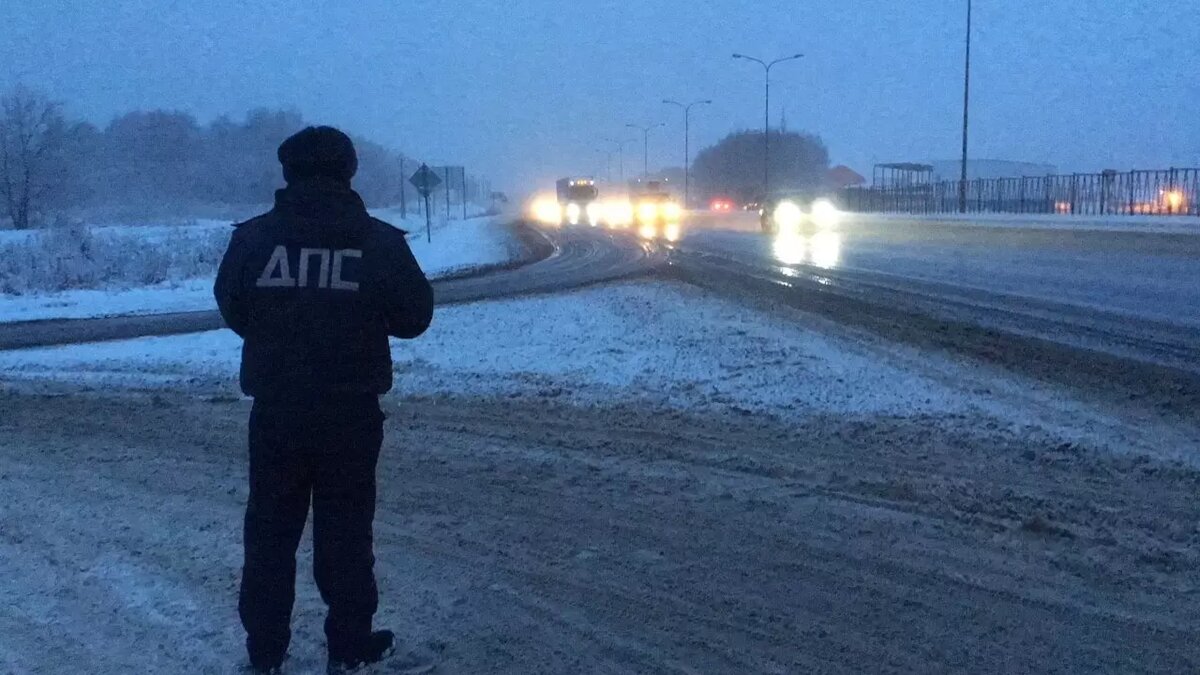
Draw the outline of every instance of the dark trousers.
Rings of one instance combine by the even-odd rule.
[[[325,630],[330,651],[352,650],[369,635],[378,600],[373,568],[373,522],[376,497],[375,471],[382,440],[382,415],[376,397],[310,406],[275,405],[256,401],[250,416],[249,431],[250,489],[244,524],[245,555],[238,611],[247,634],[247,646],[253,663],[269,663],[283,657],[290,641],[290,621],[295,592],[296,554],[311,500],[313,511],[313,553],[315,582],[328,609]]]

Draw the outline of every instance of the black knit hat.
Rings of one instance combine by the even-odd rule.
[[[284,178],[289,184],[310,177],[322,176],[349,183],[357,171],[358,161],[353,143],[347,135],[334,127],[324,126],[310,126],[288,138],[279,146],[277,155],[283,169]]]

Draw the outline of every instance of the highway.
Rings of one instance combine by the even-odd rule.
[[[728,250],[774,259],[781,264],[800,262],[843,271],[866,271],[1010,295],[1065,303],[1123,314],[1136,319],[1181,323],[1200,328],[1200,275],[1200,236],[1126,231],[1060,230],[951,224],[914,220],[874,221],[847,214],[843,222],[828,232],[804,237],[794,245],[780,245],[763,236],[746,236],[754,226],[740,214],[729,219],[728,229],[716,229],[721,223],[709,223],[715,229],[695,231],[687,242],[706,249]]]
[[[825,229],[811,228],[799,235],[768,236],[759,232],[754,214],[737,213],[719,216],[710,213],[696,217],[672,259],[685,267],[716,269],[752,275],[803,291],[853,297],[863,302],[908,308],[934,318],[962,322],[1199,372],[1200,340],[1200,236],[1178,233],[1079,230],[876,219],[847,214],[839,224]]]

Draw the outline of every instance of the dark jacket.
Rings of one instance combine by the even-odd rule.
[[[244,339],[240,383],[245,393],[263,401],[312,402],[387,392],[392,384],[392,365],[388,337],[413,338],[424,332],[432,319],[433,299],[431,286],[411,253],[403,231],[369,216],[359,196],[343,184],[318,178],[277,191],[274,209],[237,226],[218,272],[214,292],[222,316],[228,326]]]

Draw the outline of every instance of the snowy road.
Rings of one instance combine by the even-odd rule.
[[[1200,328],[1200,234],[1093,230],[1077,231],[990,227],[967,227],[911,221],[857,222],[854,214],[848,214],[845,221],[827,233],[809,236],[792,247],[777,245],[773,239],[756,233],[720,231],[693,231],[687,243],[706,249],[720,249],[752,254],[784,264],[800,262],[830,270],[865,271],[1004,294],[1072,304],[1123,314],[1135,319],[1172,322]]]
[[[756,224],[741,214],[725,219],[707,219],[708,228],[694,228],[681,245],[682,250],[739,261],[780,279],[816,279],[829,291],[843,290],[893,303],[902,295],[941,316],[1133,356],[1175,367],[1195,367],[1200,337],[1200,234],[1182,232],[1077,230],[1028,227],[972,226],[910,220],[861,219],[851,213],[835,228],[798,235],[771,237],[755,232]]]

